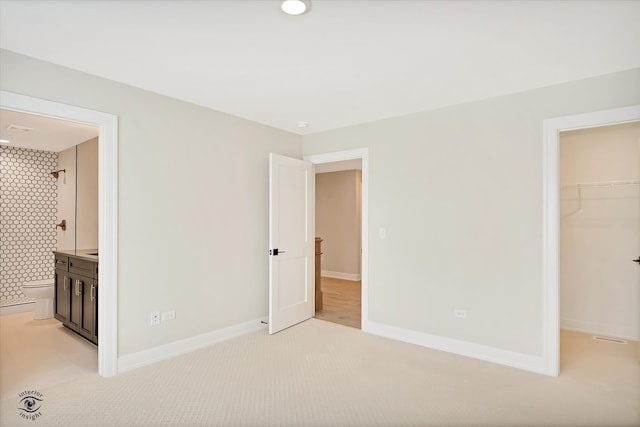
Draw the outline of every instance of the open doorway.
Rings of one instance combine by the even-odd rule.
[[[316,318],[360,329],[361,325],[361,245],[362,221],[361,214],[362,162],[360,158],[346,161],[318,164],[315,168],[316,185],[315,224],[317,244],[320,254],[316,253],[316,267],[322,271],[316,271],[316,280],[321,282],[315,286],[322,288],[316,296]]]
[[[357,171],[344,174],[354,185],[356,190],[352,199],[353,204],[357,206],[354,210],[354,218],[359,213],[359,226],[352,223],[350,227],[359,242],[350,246],[351,258],[351,264],[360,266],[359,278],[357,272],[337,271],[342,268],[330,267],[338,264],[321,265],[320,270],[325,272],[326,280],[322,277],[323,304],[334,302],[334,308],[327,305],[326,312],[316,311],[316,317],[323,318],[323,314],[328,314],[335,320],[346,320],[350,322],[348,326],[359,327],[364,331],[368,331],[368,164],[368,148],[305,156],[305,160],[310,161],[322,173],[342,172],[346,170]],[[360,309],[360,322],[357,326],[358,319],[354,315],[357,310],[358,304]],[[350,310],[350,314],[341,309],[341,305]],[[338,252],[345,249],[344,245],[338,248]],[[356,202],[357,196],[359,190],[359,203]],[[360,170],[354,167],[359,164]],[[316,233],[318,237],[323,238],[320,234]],[[340,319],[341,316],[349,319]]]
[[[78,236],[81,244],[88,244],[97,249],[98,241],[98,214],[97,153],[99,131],[97,127],[1,108],[0,113],[0,150],[2,150],[1,187],[3,202],[0,208],[0,216],[5,226],[0,231],[0,238],[4,243],[0,249],[0,253],[3,261],[0,265],[0,306],[4,312],[34,310],[34,297],[25,295],[22,284],[38,280],[53,280],[52,251],[57,250],[76,250]],[[78,159],[78,147],[80,147],[80,163]]]
[[[98,155],[98,175],[99,197],[98,203],[99,223],[98,227],[100,275],[99,279],[101,284],[98,288],[98,334],[100,338],[98,349],[98,374],[107,377],[117,375],[117,232],[118,193],[117,176],[117,160],[118,156],[117,143],[117,116],[110,114],[4,91],[0,91],[0,108],[89,125],[98,127],[99,150]]]
[[[0,164],[0,194],[3,201],[0,205],[0,218],[3,224],[0,228],[0,278],[0,339],[4,344],[0,350],[0,389],[4,395],[14,395],[36,385],[41,389],[98,372],[97,345],[74,334],[55,318],[57,314],[56,280],[54,252],[61,251],[75,252],[79,247],[91,248],[96,253],[98,246],[98,127],[5,109],[0,109]],[[93,315],[88,314],[84,317],[94,325]]]
[[[544,136],[543,141],[543,255],[543,352],[541,371],[548,375],[557,376],[560,372],[561,311],[560,290],[560,236],[561,225],[560,144],[560,134],[564,132],[640,121],[640,105],[547,119],[543,121]],[[577,200],[579,212],[580,194],[578,194]],[[565,211],[562,215],[569,215],[573,211]],[[629,259],[630,264],[638,254],[636,254]]]
[[[589,370],[598,370],[607,373],[622,372],[629,363],[634,370],[638,362],[640,333],[640,268],[632,260],[640,255],[640,121],[561,132],[559,141],[560,273],[560,370],[575,370],[586,364]]]

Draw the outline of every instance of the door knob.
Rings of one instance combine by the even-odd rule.
[[[632,260],[632,261],[640,264],[640,257],[639,257],[636,259]]]

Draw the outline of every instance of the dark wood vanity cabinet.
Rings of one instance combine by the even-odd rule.
[[[68,266],[68,257],[56,253],[55,258],[56,267],[55,272],[55,283],[54,306],[54,317],[64,324],[68,324],[69,319],[70,299],[70,292]]]
[[[69,327],[89,340],[93,340],[95,330],[97,325],[95,305],[97,292],[97,281],[93,278],[72,273],[69,273],[71,293],[71,307],[69,319]]]
[[[98,340],[97,326],[98,269],[98,263],[80,256],[64,255],[56,253],[56,268],[55,317],[63,323],[66,327],[87,339],[97,344]],[[66,257],[67,271],[63,270],[61,261]]]

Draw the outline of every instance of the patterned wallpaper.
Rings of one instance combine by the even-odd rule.
[[[53,278],[54,272],[53,251],[56,245],[56,200],[57,182],[49,173],[57,169],[57,154],[53,152],[39,151],[14,147],[0,146],[0,306],[22,301],[26,298],[20,289],[23,282]]]

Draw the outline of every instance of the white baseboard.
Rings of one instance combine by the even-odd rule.
[[[322,277],[326,277],[346,280],[353,281],[360,281],[361,279],[361,274],[357,274],[338,272],[325,270],[321,270],[321,275]]]
[[[640,340],[640,336],[632,331],[622,328],[618,326],[601,323],[578,320],[574,319],[562,318],[560,321],[560,328],[573,331],[594,335],[600,335],[617,338],[636,341]]]
[[[541,374],[545,374],[544,363],[543,357],[514,352],[497,348],[419,332],[369,321],[364,331],[373,334],[434,349],[495,363]]]
[[[33,311],[35,306],[35,302],[28,302],[26,303],[22,303],[0,307],[0,316],[15,314],[24,312]]]
[[[214,331],[145,350],[118,358],[118,373],[121,373],[136,369],[159,361],[167,359],[215,344],[243,335],[265,328],[266,324],[267,318],[265,317]]]

